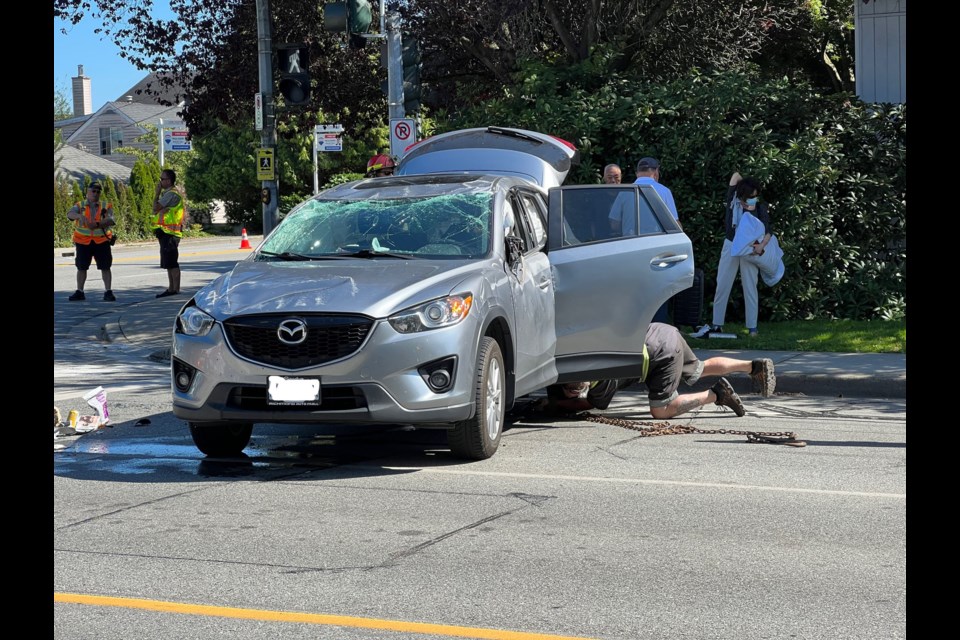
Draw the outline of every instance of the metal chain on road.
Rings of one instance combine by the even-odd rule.
[[[666,422],[653,423],[632,421],[623,419],[608,417],[588,412],[577,414],[577,418],[601,424],[607,424],[637,431],[641,437],[648,437],[666,435],[693,434],[708,434],[745,435],[749,443],[780,444],[795,447],[806,447],[806,441],[797,440],[795,432],[760,432],[725,429],[700,429],[692,426],[673,424]]]

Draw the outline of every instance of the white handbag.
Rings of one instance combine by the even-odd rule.
[[[731,247],[731,255],[738,256],[749,261],[757,266],[761,277],[765,284],[772,287],[777,284],[784,275],[785,267],[782,259],[783,253],[776,236],[772,235],[762,255],[753,254],[752,244],[762,239],[765,234],[763,223],[749,212],[744,212],[738,225]]]
[[[741,257],[753,263],[758,267],[760,275],[765,284],[771,287],[777,284],[783,276],[785,271],[785,267],[782,259],[783,253],[776,236],[772,235],[764,250],[763,255],[751,254]]]

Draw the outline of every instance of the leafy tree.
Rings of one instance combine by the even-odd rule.
[[[146,238],[150,236],[149,228],[153,219],[153,203],[156,185],[158,184],[161,171],[158,159],[151,157],[144,159],[138,159],[132,169],[129,184],[131,193],[130,198],[131,226],[137,235]]]
[[[784,29],[777,25],[772,26],[758,56],[753,59],[770,77],[785,76],[795,79],[806,79],[825,90],[851,93],[855,91],[854,60],[855,45],[853,3],[848,0],[810,0],[804,3],[806,10],[798,14],[793,29]]]
[[[520,3],[509,0],[470,0],[454,3],[438,0],[391,1],[404,15],[408,28],[420,38],[425,53],[423,79],[433,87],[428,104],[453,111],[502,86],[516,86],[515,74],[524,60],[559,66],[594,61],[598,78],[612,72],[650,79],[676,78],[691,68],[738,70],[759,54],[774,28],[789,34],[809,12],[796,0],[717,0],[707,3],[678,0],[548,0],[536,3]]]
[[[53,100],[54,122],[72,117],[72,110],[63,88],[55,87]],[[62,132],[59,128],[54,128],[54,172],[55,176],[60,164],[60,160],[57,156],[57,152],[63,147],[64,143]]]
[[[65,216],[75,201],[73,191],[74,187],[72,179],[60,178],[54,178],[53,191],[53,236],[54,248],[70,246],[73,230],[73,223]]]
[[[223,199],[228,221],[255,231],[262,230],[262,203],[260,197],[260,183],[256,179],[257,153],[260,143],[258,134],[250,127],[231,127],[225,125],[201,138],[194,138],[195,152],[189,167],[189,187],[192,197],[203,200]],[[281,215],[310,195],[313,190],[313,128],[308,129],[303,121],[292,117],[278,126],[278,142],[275,161],[281,194],[278,206]],[[343,152],[317,154],[318,184],[325,184],[344,174],[362,176],[367,160],[377,149],[385,147],[387,127],[381,126],[344,137]],[[339,115],[321,116],[326,122],[339,121]]]
[[[663,180],[674,193],[685,232],[692,238],[697,265],[704,270],[710,292],[723,239],[723,197],[732,171],[759,178],[782,247],[788,275],[774,288],[761,294],[761,315],[776,320],[816,317],[859,319],[902,317],[905,312],[906,239],[906,106],[866,104],[849,94],[824,94],[807,83],[765,78],[756,68],[739,73],[690,73],[671,82],[653,82],[609,74],[599,86],[587,63],[562,69],[537,64],[524,68],[522,91],[502,90],[501,97],[479,104],[445,125],[451,130],[494,123],[548,132],[576,143],[582,162],[568,176],[567,183],[597,183],[604,164],[615,160],[628,171],[641,156],[653,155],[664,163]],[[731,297],[730,320],[743,311],[737,287]]]
[[[203,136],[222,124],[250,126],[252,117],[251,97],[260,90],[258,70],[258,34],[255,3],[248,0],[225,0],[213,3],[200,0],[171,0],[170,7],[179,19],[161,21],[152,16],[153,0],[54,0],[54,15],[73,24],[89,16],[105,25],[97,31],[119,43],[122,55],[140,68],[163,74],[152,92],[175,86],[182,86],[189,101],[183,116],[194,136]],[[301,0],[271,0],[272,43],[305,42],[311,49],[311,73],[315,89],[310,109],[297,111],[312,130],[318,113],[341,113],[341,121],[349,130],[358,131],[382,123],[386,110],[385,99],[379,89],[379,79],[385,76],[373,47],[360,51],[341,48],[339,35],[324,31],[322,4],[307,12]],[[287,108],[279,101],[277,114],[280,120],[293,116],[296,110]]]
[[[73,114],[71,106],[64,89],[60,87],[55,87],[53,99],[53,118],[55,122],[61,120],[71,118]]]
[[[531,4],[509,0],[390,0],[387,6],[403,15],[403,28],[420,39],[424,62],[423,83],[430,88],[423,101],[430,108],[453,112],[516,82],[514,76],[525,60],[561,66],[593,60],[599,77],[611,72],[662,80],[679,77],[692,68],[736,70],[751,62],[763,65],[772,76],[801,72],[821,85],[832,83],[839,89],[848,89],[852,59],[852,7],[848,0],[714,0],[708,3],[683,0],[547,0]],[[74,23],[90,15],[105,25],[97,31],[121,44],[121,54],[140,68],[162,73],[159,85],[181,85],[190,99],[184,117],[194,135],[202,135],[224,123],[237,126],[250,121],[250,96],[259,91],[256,5],[248,0],[224,0],[214,3],[197,0],[172,0],[169,5],[179,19],[163,22],[152,17],[153,0],[54,0],[54,16]],[[383,123],[386,106],[378,82],[385,77],[374,46],[358,51],[342,47],[341,36],[323,31],[323,6],[308,12],[300,0],[270,0],[274,43],[303,42],[310,46],[314,96],[311,108],[297,112],[308,127],[317,124],[316,113],[341,113],[341,122],[352,132]],[[282,121],[295,113],[279,103],[278,116]]]

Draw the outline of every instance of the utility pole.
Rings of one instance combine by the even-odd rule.
[[[272,70],[272,41],[270,19],[269,0],[256,0],[256,8],[258,35],[259,88],[263,101],[263,128],[261,132],[261,147],[270,150],[274,165],[274,176],[276,176],[276,125]],[[263,206],[263,232],[266,236],[278,223],[277,207],[278,181],[276,177],[272,180],[262,180]]]
[[[403,71],[401,32],[401,19],[399,13],[391,12],[386,15],[384,22],[387,42],[388,102],[388,113],[390,119],[398,118],[402,119],[405,115],[404,108]]]
[[[159,165],[162,171],[164,168],[164,144],[163,135],[164,131],[163,126],[163,120],[161,117],[158,122],[158,143]]]

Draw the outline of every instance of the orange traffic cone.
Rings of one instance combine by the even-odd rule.
[[[239,249],[253,249],[248,239],[247,231],[244,227],[242,230],[242,238],[241,243]]]

